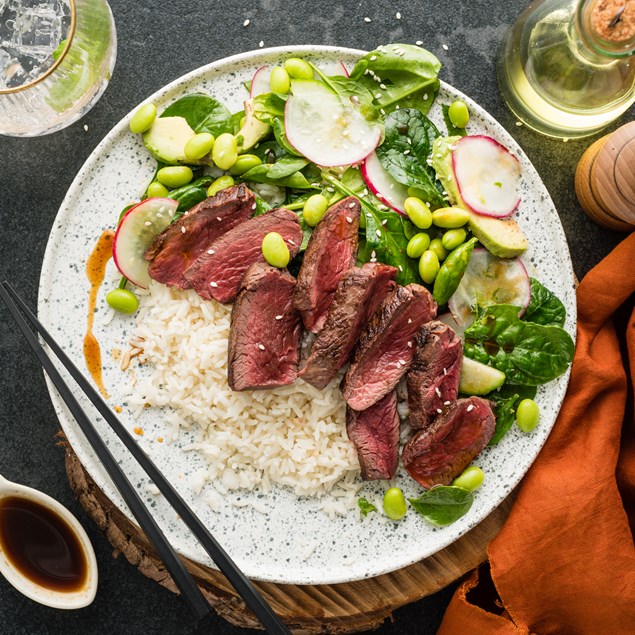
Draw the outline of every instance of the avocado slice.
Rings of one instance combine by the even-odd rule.
[[[162,117],[156,118],[149,130],[143,134],[143,140],[146,147],[152,156],[159,161],[168,164],[197,163],[186,159],[184,149],[187,141],[196,134],[183,117],[177,116],[173,117]]]
[[[506,377],[504,373],[497,369],[481,363],[470,358],[463,356],[459,388],[460,393],[471,395],[484,395],[502,386],[505,381]]]
[[[245,119],[243,124],[236,135],[239,151],[241,154],[249,151],[260,141],[270,133],[271,127],[267,124],[257,119],[254,114],[253,99],[247,99],[244,103]]]
[[[511,258],[519,256],[527,250],[528,242],[521,228],[515,220],[490,217],[477,214],[473,212],[469,212],[470,217],[468,222],[468,226],[472,233],[487,250],[494,255],[503,258]]]
[[[467,209],[462,199],[455,179],[452,161],[452,150],[454,146],[462,137],[457,135],[449,137],[438,137],[433,143],[433,148],[431,158],[431,164],[444,188],[451,203],[461,207]]]

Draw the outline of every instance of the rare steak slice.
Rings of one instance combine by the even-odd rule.
[[[447,485],[462,472],[483,449],[492,437],[495,429],[495,417],[489,401],[478,397],[471,397],[454,401],[443,409],[430,426],[418,432],[404,447],[402,453],[402,461],[405,468],[415,481],[427,489],[437,485]]]
[[[314,230],[309,241],[298,276],[294,304],[301,313],[305,328],[315,333],[320,331],[326,319],[328,310],[338,285],[344,273],[354,266],[357,254],[359,218],[361,209],[360,201],[354,197],[347,197],[330,208]]]
[[[390,479],[394,477],[398,465],[400,422],[397,410],[397,392],[393,390],[380,400],[369,408],[360,412],[347,407],[347,435],[356,448],[361,469],[362,478],[366,480],[373,480]]]
[[[276,232],[282,235],[289,249],[292,258],[297,254],[301,245],[303,235],[297,215],[291,211],[284,209],[276,209],[248,220],[226,233],[217,240],[185,271],[184,275],[196,292],[204,299],[214,299],[223,303],[233,302],[239,290],[243,274],[254,262],[265,262],[261,248],[263,239],[269,232]]]
[[[410,367],[415,349],[415,337],[424,325],[436,316],[437,306],[428,290],[417,284],[411,284],[405,287],[399,287],[388,295],[370,320],[360,336],[354,352],[353,359],[343,381],[343,395],[349,406],[355,410],[365,410],[395,388],[402,376]]]
[[[458,395],[463,346],[461,340],[450,327],[440,321],[430,322],[427,337],[419,337],[412,364],[407,376],[408,401],[410,414],[409,419],[411,428],[416,431],[427,427],[448,402],[454,401]]]
[[[144,255],[145,259],[151,262],[148,271],[151,278],[167,285],[184,289],[190,286],[188,281],[182,277],[185,269],[219,237],[247,219],[252,215],[256,197],[243,183],[234,187],[223,190],[201,202],[183,215],[159,234]]]
[[[360,268],[354,267],[345,273],[338,286],[328,312],[324,326],[313,343],[310,355],[299,376],[317,388],[322,389],[334,378],[338,371],[348,360],[361,330],[375,312],[388,293],[396,287],[394,280],[397,274],[396,268],[380,263],[366,263]]]
[[[296,281],[288,271],[279,269],[264,263],[259,262],[251,265],[243,276],[239,294],[232,308],[228,360],[228,382],[231,389],[236,391],[278,387],[293,383],[297,376],[299,357],[299,347],[302,328],[300,314],[293,308],[292,299]]]

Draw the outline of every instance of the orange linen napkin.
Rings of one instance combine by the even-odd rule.
[[[553,431],[523,482],[507,522],[488,548],[489,564],[471,573],[459,586],[444,616],[438,635],[567,634],[635,635],[635,549],[632,537],[635,526],[635,418],[633,412],[633,379],[635,375],[635,312],[632,307],[635,290],[635,234],[631,235],[585,277],[577,289],[578,315],[577,345],[569,388]]]

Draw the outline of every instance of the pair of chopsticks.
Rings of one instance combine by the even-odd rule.
[[[34,333],[32,327],[40,335],[123,443],[195,536],[218,567],[269,633],[277,635],[291,635],[289,630],[250,581],[237,566],[115,416],[106,403],[73,363],[9,284],[5,280],[0,287],[0,296],[23,334],[118,490],[146,535],[153,545],[181,593],[198,619],[202,619],[211,613],[212,609],[197,584],[174,550],[82,408]]]

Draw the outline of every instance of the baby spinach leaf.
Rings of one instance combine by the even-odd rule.
[[[328,173],[324,173],[324,178],[337,190],[347,196],[356,196],[360,201],[366,225],[361,231],[365,232],[364,239],[360,241],[358,252],[358,262],[363,263],[376,260],[383,263],[388,264],[398,269],[396,280],[400,285],[406,285],[412,282],[421,283],[416,261],[408,257],[406,251],[408,240],[405,235],[406,229],[410,221],[405,217],[390,210],[380,210],[358,192],[352,189]],[[354,177],[348,177],[352,181]]]
[[[351,79],[360,83],[374,96],[374,103],[385,112],[392,112],[397,106],[417,109],[424,114],[428,112],[439,89],[439,82],[437,78],[441,64],[435,56],[426,50],[416,46],[404,44],[392,44],[379,47],[358,60],[351,74]]]
[[[454,125],[451,120],[449,116],[449,105],[443,103],[441,107],[442,109],[443,117],[446,128],[448,132],[448,136],[464,136],[467,134],[465,128],[459,128]]]
[[[207,198],[207,190],[209,186],[214,180],[214,176],[202,176],[186,185],[171,191],[167,197],[179,201],[178,208],[173,220],[178,219],[182,214]]]
[[[363,516],[367,516],[369,513],[377,511],[377,507],[371,503],[364,497],[360,497],[357,502]]]
[[[269,175],[269,172],[276,164],[261,164],[252,168],[241,176],[241,180],[275,185],[300,189],[310,189],[312,186],[301,172],[297,171],[285,176],[277,177]]]
[[[531,299],[522,319],[531,322],[544,325],[552,325],[563,326],[566,318],[566,310],[559,298],[537,280],[533,278],[530,278]]]
[[[527,386],[507,384],[497,391],[490,392],[486,397],[495,403],[493,409],[496,419],[495,432],[488,444],[490,446],[497,444],[512,426],[514,422],[516,409],[520,401],[524,399],[533,399],[537,391],[535,386]]]
[[[305,167],[310,162],[302,157],[287,155],[278,160],[269,167],[267,174],[268,178],[273,179],[281,179],[292,175]]]
[[[504,372],[511,383],[527,385],[537,385],[549,382],[565,372],[573,358],[574,346],[572,339],[566,331],[558,326],[549,326],[523,321],[518,318],[518,306],[503,305],[492,305],[479,311],[479,315],[465,331],[465,354],[471,358],[493,366]]]
[[[286,103],[286,97],[276,93],[271,92],[258,95],[253,99],[254,117],[260,121],[273,126],[274,118],[283,117]]]
[[[444,204],[441,185],[436,182],[436,175],[434,171],[427,163],[434,140],[441,135],[434,124],[417,110],[413,109],[399,109],[388,115],[385,120],[385,138],[383,142],[376,150],[377,155],[382,165],[391,176],[404,185],[415,187],[425,193],[425,201],[437,207]]]
[[[472,492],[463,488],[454,486],[436,486],[424,493],[416,499],[410,498],[408,499],[412,507],[427,520],[433,524],[441,526],[451,524],[467,513],[471,507],[474,499]]]
[[[224,132],[231,117],[231,113],[222,103],[210,96],[200,93],[193,93],[182,97],[173,103],[161,113],[160,117],[171,117],[178,116],[183,117],[195,132],[208,132],[216,136]]]
[[[287,137],[282,117],[274,117],[273,120],[273,126],[274,136],[278,144],[289,154],[296,156],[301,156],[291,145]]]

